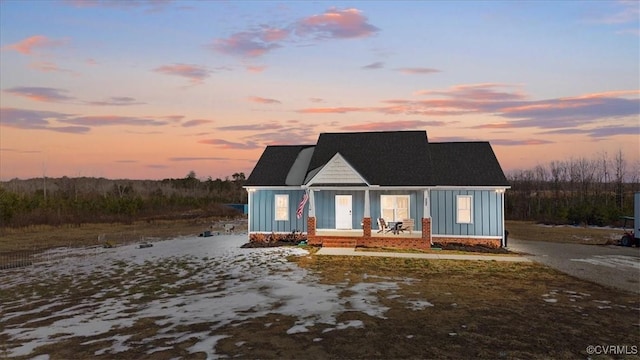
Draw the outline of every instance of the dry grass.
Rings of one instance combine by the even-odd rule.
[[[356,311],[343,313],[337,321],[361,320],[365,327],[326,332],[328,325],[316,325],[307,333],[284,336],[284,330],[293,325],[294,319],[274,315],[226,327],[220,332],[231,336],[218,342],[218,351],[231,357],[239,353],[237,344],[242,343],[242,358],[295,358],[314,359],[337,358],[439,358],[450,359],[473,358],[587,358],[586,347],[592,344],[615,344],[632,346],[640,343],[638,321],[640,300],[635,296],[578,280],[537,264],[520,264],[489,262],[429,261],[410,259],[313,256],[296,259],[300,266],[307,268],[318,276],[321,283],[354,285],[358,283],[372,281],[370,277],[411,278],[392,298],[384,291],[378,292],[378,300],[389,308],[385,320]],[[407,310],[406,299],[426,298],[434,305],[420,310]],[[601,309],[601,301],[611,301],[612,308]],[[278,324],[279,328],[266,328],[265,323]],[[544,299],[557,299],[550,303]]]
[[[550,226],[540,225],[533,222],[519,221],[506,221],[506,228],[509,232],[509,237],[525,240],[588,244],[600,245],[610,243],[615,240],[619,240],[623,234],[620,229],[571,226]]]
[[[138,242],[148,239],[168,239],[183,236],[191,236],[196,235],[213,226],[213,231],[224,232],[223,224],[234,220],[209,219],[211,220],[197,219],[195,220],[159,220],[139,222],[128,224],[93,223],[77,225],[53,226],[41,225],[22,228],[0,228],[0,253],[20,251],[35,251],[64,246],[69,247],[77,247],[101,245],[108,241],[114,244],[118,244]],[[238,227],[238,231],[246,231],[246,222]]]

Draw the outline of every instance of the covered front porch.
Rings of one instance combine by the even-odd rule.
[[[307,235],[309,244],[325,247],[373,247],[396,248],[404,248],[427,249],[431,247],[431,218],[422,218],[422,229],[417,231],[408,231],[396,233],[384,231],[371,230],[371,218],[364,218],[362,224],[362,229],[341,230],[339,229],[316,229],[316,220],[314,216],[307,219]]]

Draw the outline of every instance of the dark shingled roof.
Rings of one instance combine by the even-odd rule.
[[[450,142],[448,143],[430,143],[429,148],[431,155],[434,173],[437,175],[435,180],[437,185],[462,186],[510,186],[492,149],[488,142]]]
[[[426,131],[383,131],[381,132],[335,133],[321,133],[306,172],[322,167],[338,152],[370,185],[393,186],[509,186],[505,176],[489,143],[485,142],[464,142],[428,143]],[[268,146],[265,150],[246,182],[245,186],[286,186],[286,178],[300,151],[314,145],[296,145],[294,146]]]
[[[284,186],[286,178],[292,165],[295,161],[300,151],[314,145],[276,145],[274,146],[267,146],[250,175],[246,181],[244,186]]]
[[[427,136],[425,131],[385,131],[383,132],[327,133],[320,134],[319,139],[309,166],[309,171],[324,165],[338,152],[342,155],[347,162],[370,184],[396,186],[424,185],[430,183],[429,175],[430,163],[427,151]]]

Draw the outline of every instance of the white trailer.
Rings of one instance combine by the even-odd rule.
[[[620,245],[625,246],[631,246],[635,245],[640,247],[640,192],[636,192],[634,195],[634,217],[622,217],[625,221],[625,232],[620,241]],[[632,227],[630,231],[626,230],[627,221],[631,221]]]

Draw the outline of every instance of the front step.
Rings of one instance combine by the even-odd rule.
[[[346,247],[355,248],[357,243],[357,240],[352,238],[324,238],[322,241],[322,247]]]

